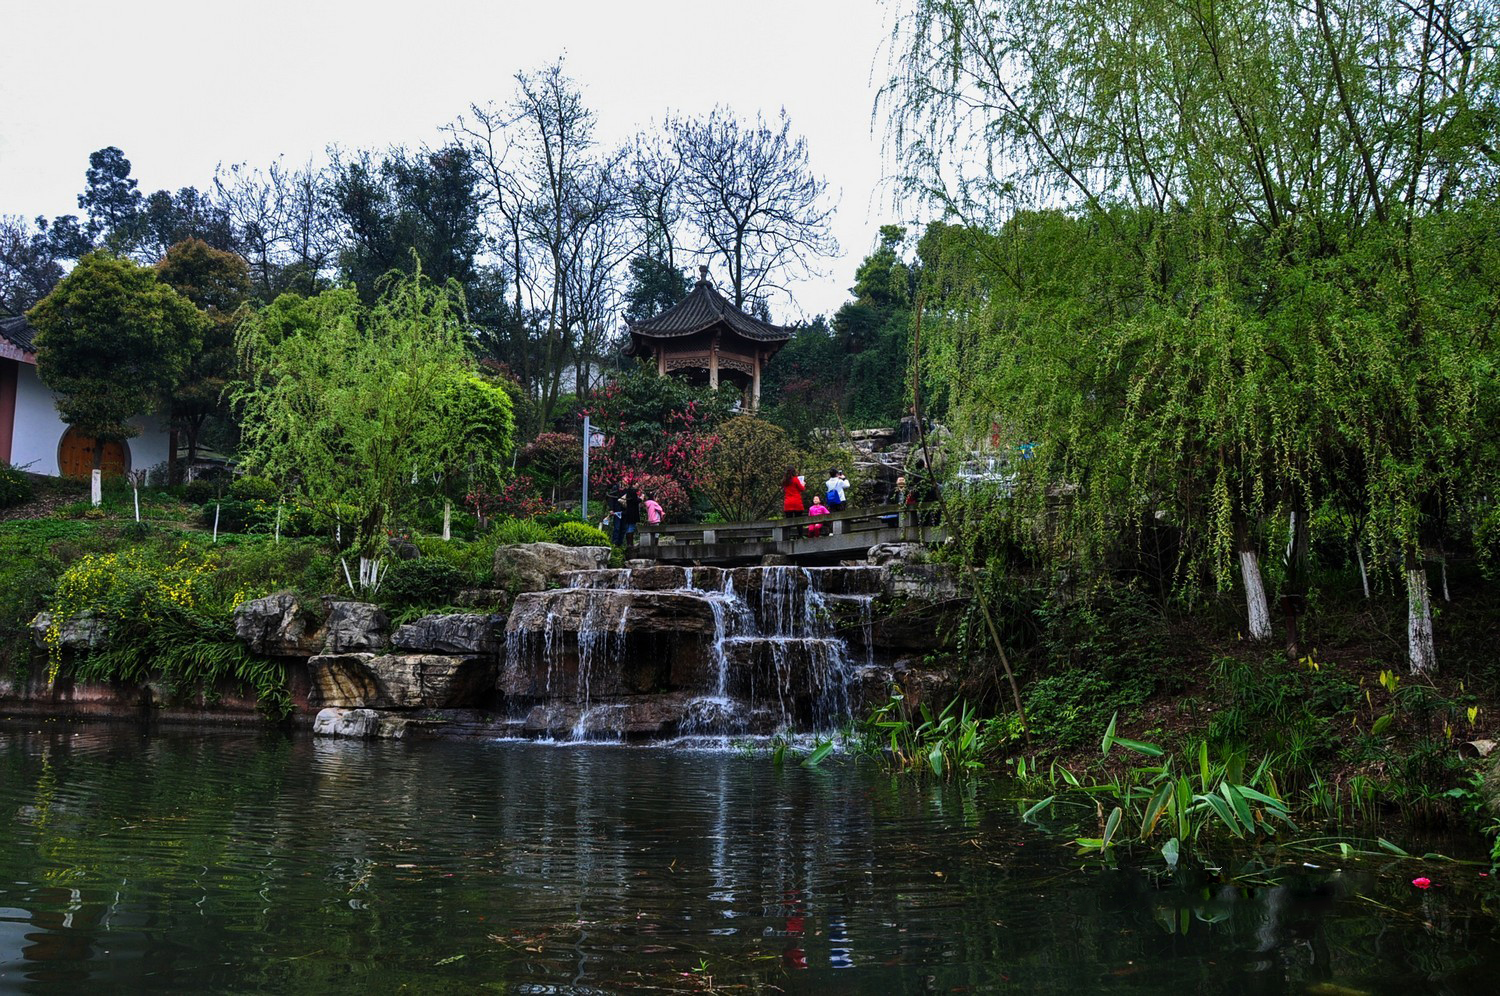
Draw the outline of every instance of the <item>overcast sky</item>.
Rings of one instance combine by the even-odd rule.
[[[822,262],[828,276],[793,288],[801,314],[832,313],[846,298],[857,262],[872,249],[878,225],[897,219],[881,179],[883,124],[871,129],[875,88],[885,76],[889,10],[876,0],[766,0],[684,3],[554,0],[550,2],[335,0],[136,0],[0,0],[0,32],[5,51],[0,78],[0,214],[75,214],[90,152],[113,144],[123,150],[143,191],[209,185],[217,163],[265,166],[280,154],[296,165],[333,144],[357,149],[441,142],[439,128],[475,102],[509,100],[516,71],[540,68],[560,55],[598,117],[601,140],[612,145],[672,110],[696,115],[723,103],[745,118],[786,108],[795,130],[807,136],[814,168],[827,178],[837,205],[835,230],[843,255]],[[777,319],[797,317],[773,300]]]

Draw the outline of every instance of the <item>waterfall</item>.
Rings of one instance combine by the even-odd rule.
[[[567,578],[567,588],[518,596],[508,627],[501,689],[519,729],[570,740],[667,736],[710,738],[727,747],[732,737],[834,731],[851,719],[859,674],[875,666],[872,604],[885,576],[879,568],[764,567],[731,569],[658,566],[631,570],[579,571]],[[865,645],[857,663],[839,627]]]

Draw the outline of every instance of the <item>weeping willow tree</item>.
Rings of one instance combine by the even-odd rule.
[[[469,373],[462,296],[456,284],[437,286],[419,272],[388,279],[377,302],[365,308],[353,289],[330,290],[309,299],[285,294],[241,325],[236,343],[247,377],[233,397],[242,421],[242,465],[284,483],[301,501],[335,521],[348,521],[353,535],[347,538],[360,559],[359,588],[376,587],[387,528],[428,491],[437,492],[461,469],[472,475],[498,475],[508,452],[513,425],[509,396]]]
[[[1489,221],[1500,161],[1493,2],[1166,0],[920,0],[898,5],[892,76],[882,92],[905,189],[961,220],[933,245],[928,372],[946,385],[952,417],[1007,444],[1038,443],[1011,502],[991,512],[1056,555],[1097,557],[1150,522],[1168,521],[1181,531],[1180,577],[1207,572],[1223,587],[1240,577],[1253,638],[1272,633],[1259,560],[1273,537],[1289,536],[1288,563],[1304,557],[1310,511],[1337,506],[1352,543],[1403,572],[1408,597],[1411,668],[1435,666],[1424,550],[1489,501],[1488,425],[1494,414],[1496,247]]]

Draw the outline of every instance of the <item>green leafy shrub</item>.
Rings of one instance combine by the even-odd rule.
[[[44,606],[44,600],[51,590],[63,566],[43,545],[8,530],[0,533],[0,661],[8,667],[29,661],[32,648],[30,621]]]
[[[588,546],[611,546],[610,537],[597,528],[579,521],[570,521],[557,524],[549,533],[550,541],[561,545],[577,547]]]
[[[717,441],[705,460],[703,490],[715,510],[727,521],[753,521],[766,518],[774,511],[781,508],[782,488],[786,468],[794,464],[796,457],[790,441],[782,428],[756,416],[742,415],[729,421],[720,428]],[[809,475],[809,488],[813,487],[813,477]]]
[[[441,538],[432,536],[417,536],[412,539],[424,558],[435,558],[451,564],[463,573],[468,583],[479,586],[487,585],[493,577],[493,564],[496,542],[493,534],[488,534],[472,540],[455,539],[445,542]]]
[[[258,500],[249,501],[232,498],[227,498],[220,501],[211,501],[200,508],[199,523],[206,529],[214,528],[216,521],[219,533],[250,533],[271,531],[274,527],[277,508],[274,502],[269,503]]]
[[[215,586],[221,597],[232,607],[246,601],[282,591],[292,591],[304,596],[317,596],[337,589],[343,581],[332,555],[321,542],[303,539],[283,539],[279,544],[264,536],[225,540],[222,536],[220,543],[212,548],[218,570],[215,576]]]
[[[29,501],[35,496],[31,480],[25,473],[7,462],[0,461],[0,508],[13,508]]]
[[[468,576],[457,565],[441,559],[425,557],[412,560],[398,560],[389,565],[382,581],[379,594],[382,601],[393,609],[414,606],[439,606],[451,604],[457,594],[468,583]]]
[[[151,524],[147,521],[130,521],[120,528],[120,537],[124,540],[134,542],[142,540],[150,536],[152,529]]]
[[[1117,685],[1092,669],[1072,669],[1036,678],[1027,685],[1024,695],[1026,717],[1033,736],[1063,747],[1077,747],[1097,736],[1097,732],[1115,713],[1128,714],[1145,702],[1152,690],[1149,680],[1136,680]]]
[[[244,475],[233,480],[229,488],[229,495],[233,498],[249,502],[262,502],[273,503],[280,497],[280,489],[275,482],[267,478],[254,475]]]
[[[66,622],[83,612],[91,613],[110,627],[105,648],[76,655],[71,668],[75,677],[90,680],[160,680],[174,688],[199,687],[209,693],[219,680],[235,680],[252,688],[266,713],[279,717],[291,710],[284,669],[255,657],[234,638],[229,599],[223,594],[214,551],[184,540],[169,546],[138,545],[121,551],[84,555],[67,567],[58,579],[52,603],[52,622],[44,637],[48,655],[48,680],[55,680],[63,663],[62,630]]]
[[[541,542],[552,542],[548,528],[533,520],[524,518],[519,519],[511,518],[498,521],[491,530],[491,535],[495,537],[495,545],[521,544]]]
[[[187,483],[181,489],[182,499],[185,503],[193,505],[201,505],[212,502],[216,498],[220,496],[221,490],[220,484],[212,480],[199,478]]]

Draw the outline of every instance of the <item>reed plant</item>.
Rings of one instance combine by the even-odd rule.
[[[887,702],[877,707],[870,716],[855,732],[854,740],[866,753],[880,755],[896,768],[929,769],[937,776],[976,771],[985,767],[984,758],[995,742],[993,721],[981,719],[963,699],[954,699],[936,715],[926,702],[919,703],[913,712],[901,692],[894,690]]]
[[[1225,834],[1241,840],[1256,840],[1275,835],[1278,825],[1296,829],[1267,759],[1247,771],[1247,753],[1242,749],[1223,750],[1212,758],[1207,740],[1199,740],[1195,764],[1190,764],[1157,746],[1116,736],[1116,716],[1110,723],[1101,742],[1101,754],[1107,759],[1115,746],[1151,760],[1151,764],[1119,764],[1101,769],[1098,777],[1077,774],[1059,762],[1050,769],[1055,793],[1031,806],[1024,815],[1030,817],[1072,794],[1091,802],[1102,819],[1099,837],[1077,837],[1082,853],[1108,853],[1126,838],[1148,843],[1162,840],[1161,850],[1168,863],[1175,865],[1180,855],[1204,837]]]

